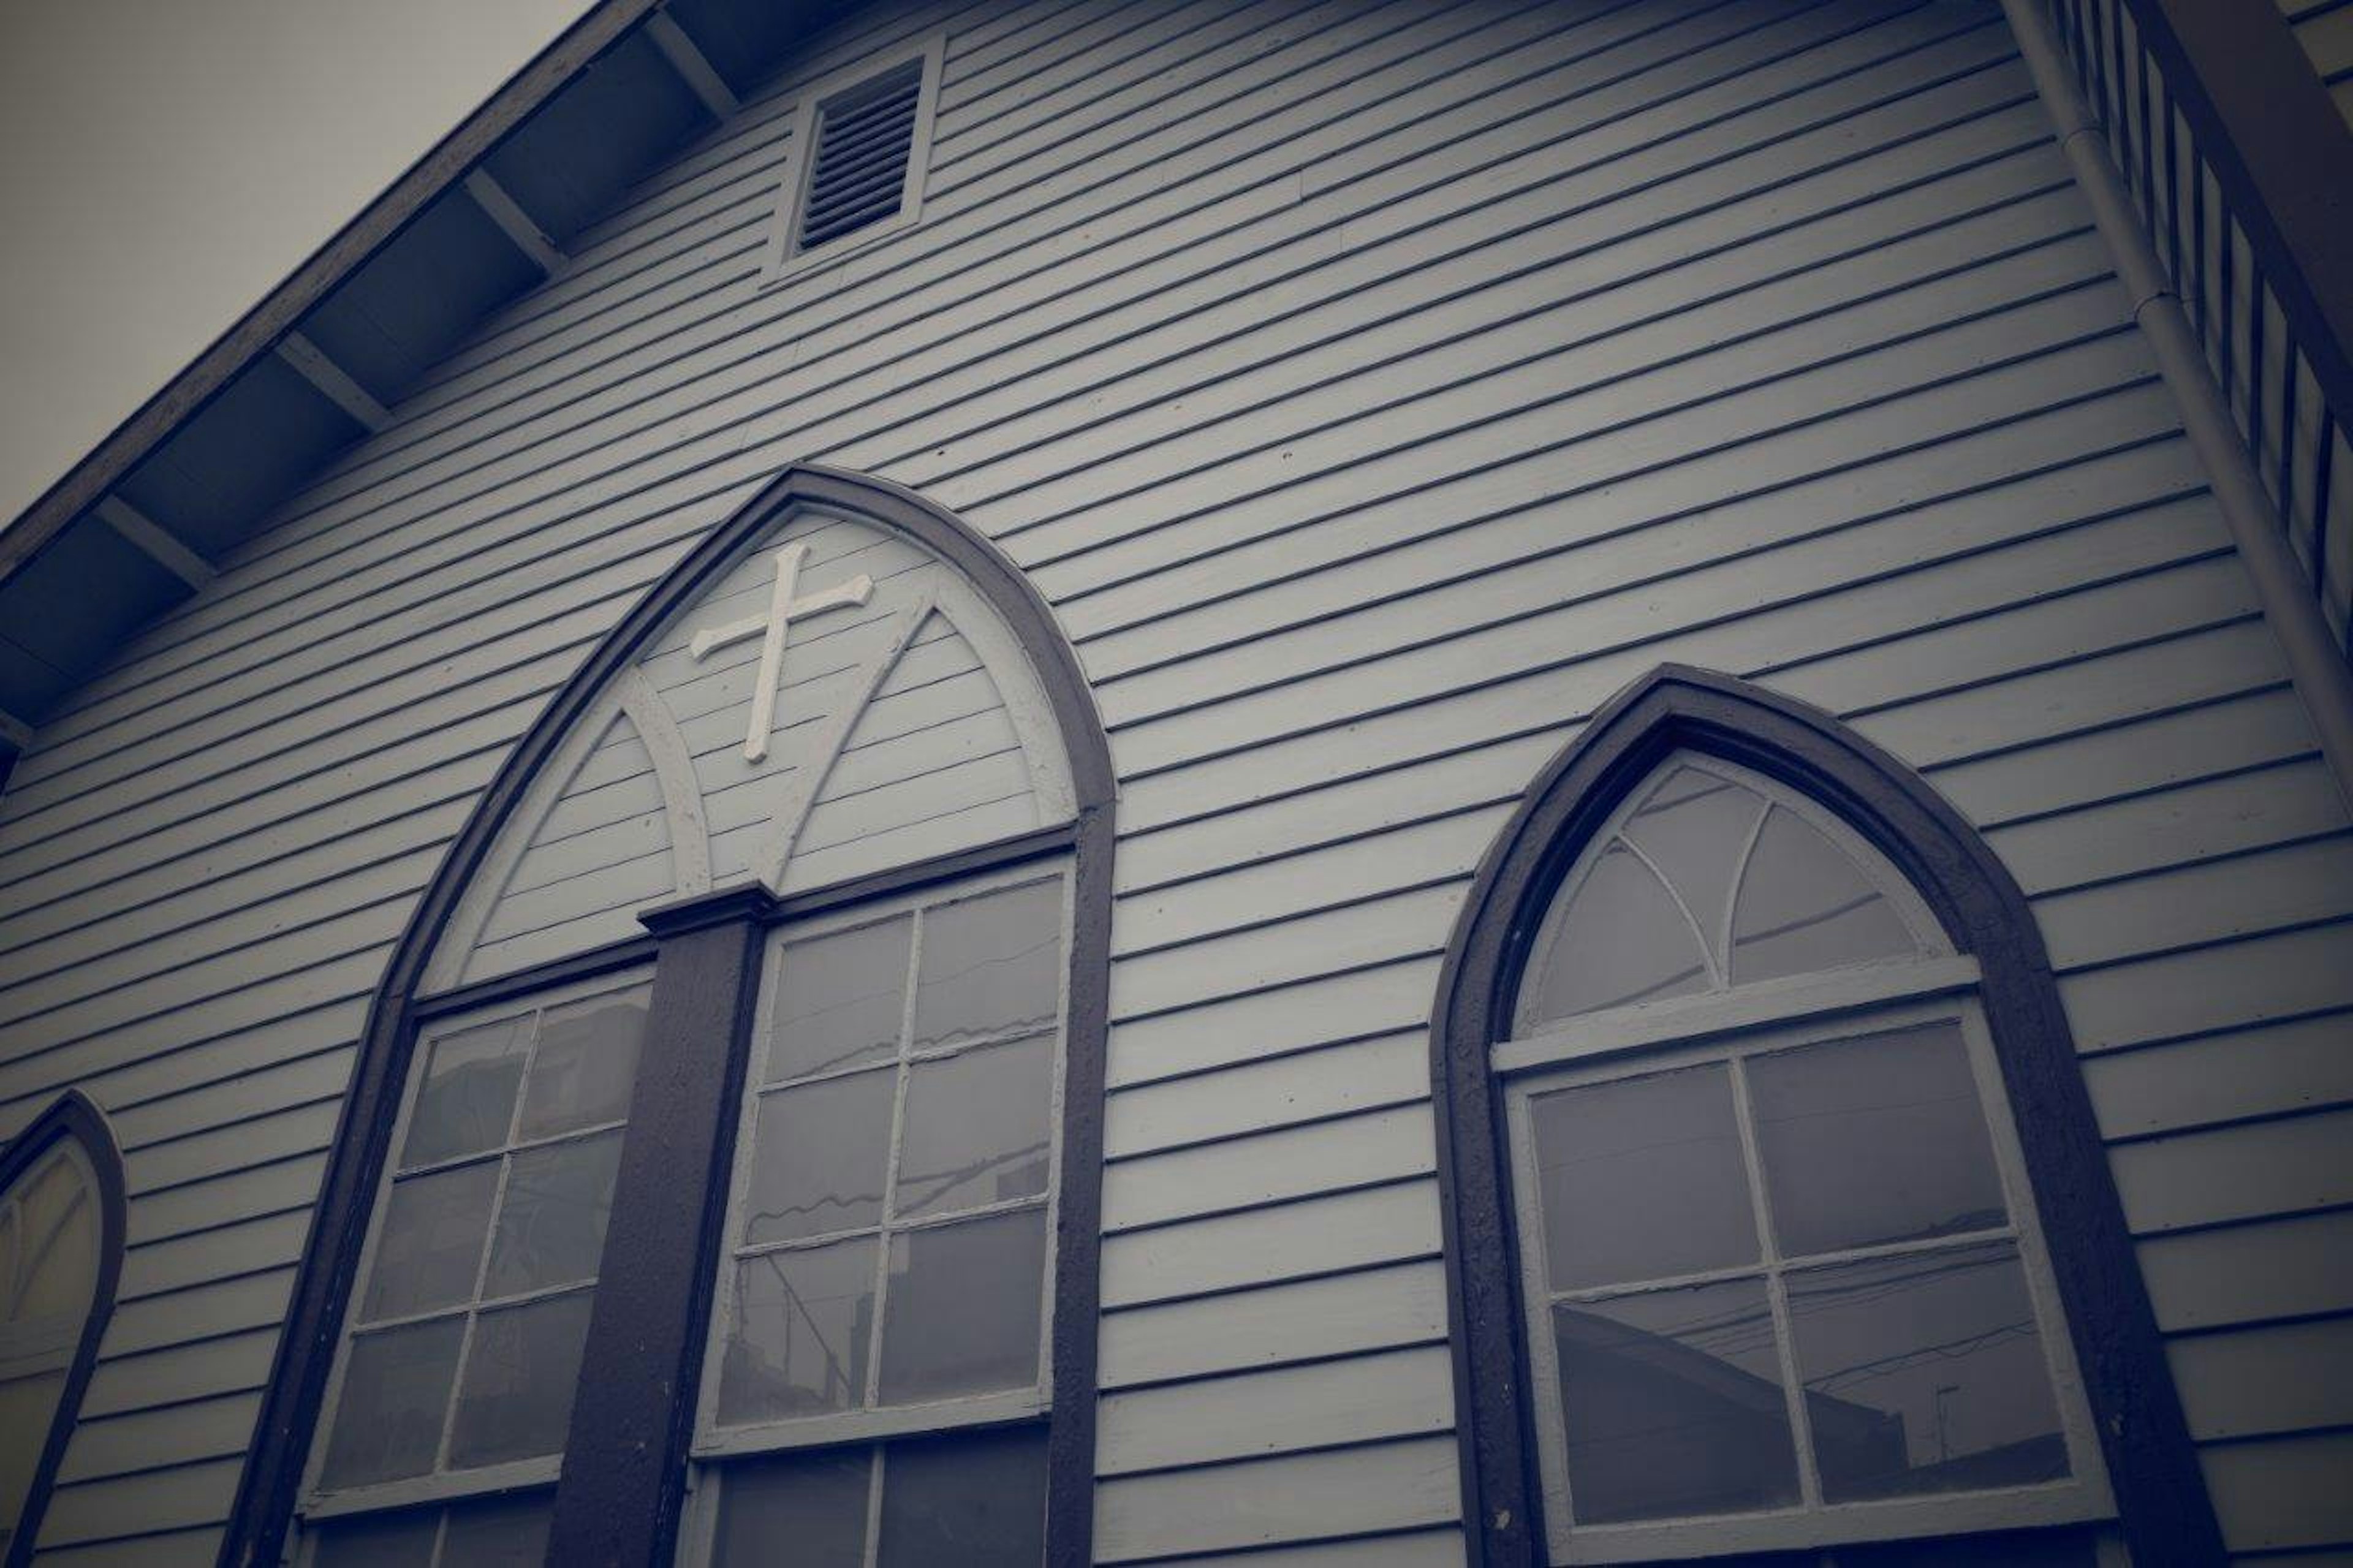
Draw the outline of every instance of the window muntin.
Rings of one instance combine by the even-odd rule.
[[[1975,965],[1950,956],[1916,895],[1841,823],[1748,771],[1686,755],[1664,764],[1595,837],[1540,926],[1515,1011],[1520,1037],[1496,1046],[1517,1200],[1522,1295],[1551,1550],[1556,1561],[1627,1561],[1692,1551],[1764,1550],[2105,1517],[2112,1510],[1990,1046],[1969,988]],[[1608,945],[1608,965],[1575,950],[1579,940]]]
[[[317,1518],[553,1480],[565,1435],[644,1029],[650,984],[642,972],[572,985],[443,1020],[421,1029],[311,1461],[305,1512]],[[371,1551],[400,1545],[405,1560],[468,1563],[515,1531],[544,1528],[545,1492],[520,1496],[503,1511],[483,1504],[410,1512],[314,1532],[317,1562],[373,1561]]]
[[[1067,869],[1031,866],[781,931],[771,941],[747,1070],[745,1102],[698,1427],[697,1521],[683,1538],[689,1560],[733,1561],[729,1548],[785,1527],[797,1542],[832,1542],[846,1564],[936,1560],[927,1530],[953,1530],[958,1562],[1035,1563],[1042,1548],[1046,1412],[1050,1405],[1050,1314],[1071,914]]]
[[[1899,880],[1873,868],[1872,857],[1842,825],[1785,796],[1744,770],[1689,759],[1663,767],[1600,836],[1548,912],[1527,967],[1514,1016],[1518,1036],[1586,1014],[1939,951],[1944,946],[1925,910]]]
[[[0,1549],[5,1549],[24,1512],[97,1292],[102,1243],[97,1177],[78,1141],[70,1136],[58,1139],[0,1198]]]

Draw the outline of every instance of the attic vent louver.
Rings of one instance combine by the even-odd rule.
[[[801,253],[899,215],[914,139],[924,63],[917,58],[820,104],[813,168],[809,175],[797,248]]]

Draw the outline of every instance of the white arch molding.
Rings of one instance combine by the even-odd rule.
[[[637,936],[637,911],[744,880],[780,892],[832,883],[884,866],[1072,819],[1076,799],[1051,701],[1017,636],[959,568],[925,546],[872,519],[805,504],[786,510],[646,640],[574,724],[497,836],[438,942],[421,988],[429,993],[513,973],[554,956]],[[775,576],[779,552],[795,552],[795,595],[778,637]],[[807,830],[823,815],[837,838],[812,845]]]

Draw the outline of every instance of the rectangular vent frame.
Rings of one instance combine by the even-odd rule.
[[[945,38],[941,33],[862,62],[808,85],[797,106],[763,259],[762,287],[853,255],[920,220]]]

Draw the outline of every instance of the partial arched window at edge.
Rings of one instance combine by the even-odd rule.
[[[119,1155],[98,1110],[79,1095],[68,1095],[0,1150],[0,1557],[12,1566],[29,1558],[112,1304],[123,1239],[122,1189]]]
[[[1467,1509],[1493,1561],[1632,1562],[1763,1552],[1905,1563],[1915,1546],[2006,1531],[2000,1550],[2090,1564],[2126,1519],[2144,1556],[2152,1513],[2180,1519],[2158,1561],[2212,1530],[2102,1163],[2059,1010],[2023,900],[1966,825],[1898,766],[1820,714],[1718,676],[1664,669],[1620,698],[1539,779],[1474,888],[1450,952],[1437,1015],[1456,1237],[1454,1311],[1470,1373],[1463,1449]]]

